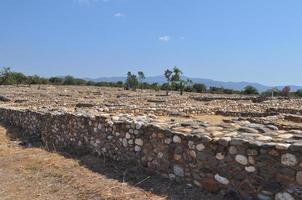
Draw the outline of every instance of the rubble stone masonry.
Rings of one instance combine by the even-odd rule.
[[[253,127],[240,124],[231,126],[209,127],[201,124],[189,125],[184,124],[182,130],[189,128],[193,130],[189,135],[184,131],[179,131],[151,122],[147,118],[141,117],[131,118],[126,115],[113,116],[108,114],[100,114],[99,116],[85,115],[77,113],[41,111],[34,111],[18,108],[3,108],[0,111],[1,120],[13,126],[21,128],[26,134],[37,136],[41,138],[44,145],[51,149],[73,149],[77,151],[86,150],[92,154],[102,155],[114,160],[134,161],[148,169],[174,181],[189,183],[212,192],[217,192],[222,190],[235,192],[244,199],[270,199],[283,200],[302,199],[302,144],[299,137],[295,141],[289,142],[285,140],[293,137],[294,133],[282,132],[282,140],[272,139],[277,133],[275,127],[269,126]],[[263,133],[270,129],[269,134],[258,134],[259,132]],[[295,133],[296,138],[302,134]]]

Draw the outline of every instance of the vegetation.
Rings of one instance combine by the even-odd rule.
[[[162,90],[166,90],[166,95],[169,95],[169,91],[179,91],[181,96],[185,92],[207,93],[224,94],[237,94],[254,95],[258,95],[259,93],[255,87],[251,86],[246,86],[243,91],[229,89],[221,87],[211,87],[207,88],[206,84],[198,83],[194,83],[189,79],[185,79],[182,77],[183,73],[181,69],[175,66],[172,70],[169,69],[165,70],[164,75],[166,79],[166,83],[162,84],[156,83],[150,83],[144,82],[146,78],[144,72],[140,70],[137,74],[132,74],[132,72],[127,72],[127,78],[125,82],[121,81],[115,82],[99,82],[89,81],[82,79],[76,78],[70,75],[63,77],[53,77],[47,78],[41,77],[37,75],[29,76],[24,75],[23,73],[10,71],[12,70],[7,67],[3,67],[0,71],[0,85],[7,85],[26,86],[47,84],[56,85],[85,85],[89,86],[110,87],[114,87],[123,88],[127,90],[131,89],[134,91],[138,89],[152,89],[156,91]],[[290,86],[286,86],[281,90],[274,88],[270,89],[261,93],[261,96],[270,97],[302,97],[302,89],[292,92]]]
[[[249,85],[245,87],[242,93],[246,95],[255,95],[259,94],[258,90],[254,87]]]

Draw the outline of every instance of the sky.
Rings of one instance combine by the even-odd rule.
[[[207,78],[223,81],[244,81],[257,82],[268,85],[302,84],[302,0],[297,0],[0,0],[0,66],[8,66],[14,71],[19,71],[29,75],[36,74],[48,77],[58,75],[69,75],[94,78],[100,77],[125,76],[128,71],[136,72],[142,70],[146,76],[162,75],[164,70],[176,66],[180,67],[186,76],[200,78]]]

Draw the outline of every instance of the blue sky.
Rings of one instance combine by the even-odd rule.
[[[252,81],[270,85],[289,84],[295,84],[302,85],[302,0],[157,0],[0,0],[0,66],[9,66],[16,71],[21,71],[27,74],[38,74],[43,76],[64,75],[69,74],[79,77],[96,77],[125,75],[128,70],[134,71],[143,70],[147,76],[161,75],[167,67],[176,65],[180,67],[187,76],[229,81]]]

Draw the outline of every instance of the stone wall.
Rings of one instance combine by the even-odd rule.
[[[252,142],[243,140],[223,138],[218,140],[202,134],[189,135],[173,132],[169,129],[162,128],[158,125],[150,123],[144,118],[131,119],[126,117],[116,117],[107,115],[95,116],[88,116],[72,113],[51,113],[47,111],[35,112],[28,110],[16,110],[8,108],[0,108],[0,115],[2,120],[14,126],[19,127],[28,134],[39,136],[47,147],[53,149],[86,149],[91,153],[95,153],[115,160],[134,161],[150,170],[176,181],[190,183],[212,192],[223,190],[239,196],[244,199],[270,199],[283,200],[302,199],[302,145],[296,144],[264,143],[256,141]]]

